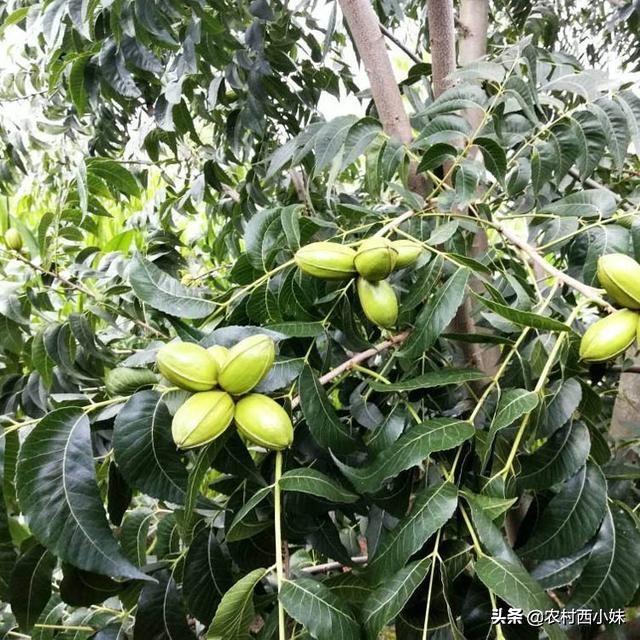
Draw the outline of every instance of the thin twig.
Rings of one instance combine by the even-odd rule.
[[[336,561],[302,568],[302,572],[309,574],[327,573],[327,572],[343,568],[345,565],[342,563]],[[368,557],[366,555],[351,557],[351,564],[364,564],[368,561]]]
[[[417,64],[423,63],[424,61],[407,47],[400,40],[396,38],[394,34],[388,30],[381,22],[379,26],[383,35],[386,37],[405,53],[409,57]]]
[[[401,344],[407,339],[410,334],[410,330],[406,330],[369,349],[355,354],[345,361],[319,378],[320,384],[324,385],[360,363],[391,347],[397,346]],[[293,409],[299,405],[299,395],[292,399],[291,408]]]
[[[600,296],[600,290],[585,284],[570,276],[551,264],[546,260],[528,243],[515,233],[508,229],[503,225],[495,222],[492,226],[505,238],[522,250],[529,258],[533,263],[538,265],[548,273],[556,278],[563,283],[578,291],[594,302],[612,313],[615,309]]]
[[[19,252],[11,251],[12,256],[37,271],[52,278],[56,279],[68,287],[73,289],[86,295],[108,309],[114,309],[114,307],[100,299],[95,292],[81,284],[75,283],[59,274],[48,270],[34,263],[23,256]],[[151,332],[160,337],[167,338],[168,336],[153,327],[144,321],[130,317],[128,319],[146,330]]]

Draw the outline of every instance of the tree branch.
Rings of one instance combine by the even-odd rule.
[[[343,568],[345,565],[339,562],[330,562],[302,568],[302,572],[309,574],[326,573],[330,571]],[[353,564],[363,564],[368,561],[368,557],[365,555],[350,558]]]
[[[531,245],[500,223],[493,223],[492,226],[508,241],[522,250],[529,258],[534,265],[538,265],[545,271],[563,283],[578,291],[610,312],[616,310],[600,296],[601,290],[590,286],[566,274],[543,258]]]
[[[396,38],[394,34],[381,24],[383,23],[379,23],[379,27],[382,34],[386,37],[392,42],[408,56],[414,63],[419,64],[423,63],[423,60],[408,48],[403,42]]]
[[[319,378],[320,384],[324,385],[336,378],[356,365],[391,347],[395,347],[400,345],[407,339],[410,334],[410,330],[405,330],[369,349],[355,354],[345,361]],[[297,407],[299,403],[299,395],[292,399],[291,408],[293,409]]]

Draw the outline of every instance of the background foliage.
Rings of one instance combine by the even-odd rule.
[[[428,61],[408,67],[401,84],[417,135],[410,146],[389,139],[356,81],[351,43],[334,3],[213,2],[56,1],[4,4],[1,30],[14,64],[2,68],[1,227],[16,226],[26,239],[23,254],[3,250],[0,319],[2,434],[0,441],[0,629],[9,638],[272,638],[277,636],[273,494],[274,455],[244,443],[234,432],[196,452],[177,452],[169,436],[171,416],[186,395],[160,386],[124,397],[108,395],[104,375],[116,366],[152,368],[158,346],[172,338],[224,346],[261,329],[278,340],[278,364],[261,386],[293,412],[296,442],[285,456],[283,523],[289,573],[280,593],[292,638],[375,638],[394,629],[397,638],[565,635],[565,629],[489,624],[492,607],[607,609],[638,606],[640,543],[637,516],[637,424],[623,440],[609,431],[620,366],[584,366],[576,357],[580,333],[608,306],[595,289],[595,262],[602,253],[623,252],[640,259],[637,191],[640,103],[628,76],[585,69],[602,51],[561,51],[571,30],[586,39],[580,14],[568,25],[552,5],[495,4],[491,57],[459,70],[455,87],[433,100]],[[350,244],[374,233],[417,239],[426,249],[417,266],[392,275],[402,312],[392,343],[363,317],[351,282],[329,283],[301,275],[291,260],[296,249],[313,240],[334,238]],[[630,69],[637,63],[633,6],[617,7],[603,36]],[[321,93],[356,96],[367,105],[367,116],[323,117]],[[411,30],[423,17],[417,4],[380,2],[377,11],[386,24]],[[471,370],[462,347],[467,341],[500,356],[490,372]],[[455,334],[449,323],[463,302],[472,301],[479,333]],[[424,198],[406,187],[411,161],[430,180]],[[485,228],[491,244],[485,255],[469,257],[473,234]],[[335,367],[382,342],[386,347],[336,376]],[[461,110],[481,108],[482,124],[473,131]],[[425,33],[419,28],[417,49],[422,57]]]

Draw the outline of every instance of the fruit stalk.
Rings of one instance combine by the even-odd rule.
[[[280,481],[282,473],[283,458],[282,451],[277,451],[275,459],[274,497],[275,521],[275,544],[276,566],[278,597],[278,618],[279,640],[286,640],[286,633],[284,609],[279,597],[284,578],[282,533],[281,526],[281,496]]]

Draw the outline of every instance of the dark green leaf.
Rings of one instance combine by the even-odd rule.
[[[56,564],[56,559],[47,549],[38,544],[33,544],[26,552],[17,559],[10,577],[11,608],[23,632],[29,632],[44,609],[51,595],[52,587],[51,583],[53,570]]]
[[[339,463],[339,467],[342,472],[359,491],[374,492],[378,490],[387,479],[395,476],[403,471],[421,463],[435,452],[451,449],[461,444],[473,436],[474,428],[469,422],[448,418],[436,418],[414,426],[402,435],[399,439],[377,456],[375,460],[365,467],[355,468]]]
[[[415,327],[400,353],[401,357],[413,358],[429,349],[435,342],[453,318],[463,299],[469,272],[466,268],[460,267],[442,286],[437,288],[432,297],[428,300],[416,319]]]
[[[378,546],[368,565],[368,573],[375,584],[392,575],[400,569],[412,554],[419,550],[431,536],[446,523],[453,514],[456,508],[458,500],[458,494],[455,486],[448,483],[443,483],[422,491],[416,497],[410,513],[399,521],[394,528],[383,533]]]
[[[607,490],[605,478],[598,466],[589,462],[564,484],[556,496],[552,499],[543,512],[526,544],[518,552],[522,556],[540,559],[561,558],[568,556],[582,548],[596,532],[604,516],[606,507]]]
[[[319,445],[329,448],[338,453],[349,452],[355,447],[355,443],[339,419],[324,389],[317,378],[309,367],[305,367],[300,375],[298,387],[302,412],[312,435]]]
[[[216,538],[214,528],[203,526],[198,532],[189,546],[185,560],[183,575],[183,593],[189,611],[194,615],[207,627],[211,622],[216,609],[224,594],[234,583],[231,568],[231,563],[221,548]]]
[[[358,496],[341,486],[335,481],[326,475],[312,468],[299,468],[285,472],[282,477],[279,484],[282,490],[287,491],[304,493],[323,498],[332,502],[345,503],[351,503],[358,500]]]
[[[624,607],[632,598],[640,583],[640,535],[636,519],[619,506],[612,504],[607,507],[604,518],[588,560],[566,606],[569,609],[608,609]]]
[[[174,640],[194,640],[195,637],[188,626],[184,606],[173,577],[167,569],[154,574],[157,583],[145,585],[140,594],[133,633],[133,640],[147,640],[151,638],[170,638]]]
[[[527,613],[533,610],[540,610],[545,611],[551,607],[551,603],[538,583],[531,577],[529,573],[520,566],[511,563],[505,560],[484,555],[476,561],[475,568],[476,574],[487,588],[513,607],[517,607]]]
[[[389,384],[373,381],[368,384],[376,391],[385,392],[407,391],[418,389],[425,389],[462,383],[486,378],[486,374],[478,370],[470,369],[443,368],[439,370],[430,372],[416,377]]]
[[[226,592],[217,609],[213,620],[207,631],[206,640],[250,640],[249,626],[253,621],[254,615],[253,592],[257,584],[263,579],[267,571],[261,568],[251,572],[239,580]]]
[[[202,318],[212,313],[216,308],[215,304],[195,295],[193,289],[188,288],[147,260],[137,253],[133,258],[129,271],[129,278],[133,289],[138,297],[152,307],[170,315],[183,318]]]
[[[295,581],[287,580],[283,585],[279,597],[282,604],[289,615],[307,628],[313,637],[320,639],[360,640],[360,628],[354,617],[337,595],[321,583],[307,578],[301,578]]]
[[[376,640],[385,625],[395,618],[400,612],[409,599],[425,578],[431,566],[431,557],[412,563],[402,569],[370,595],[365,602],[362,609],[362,622],[365,628],[367,636],[370,640]]]
[[[558,431],[541,447],[531,454],[519,457],[521,472],[517,479],[518,486],[528,489],[540,489],[548,487],[565,480],[577,472],[580,467],[585,463],[590,449],[590,439],[588,429],[581,423],[570,424]]]
[[[20,503],[26,515],[30,529],[38,539],[60,558],[82,569],[116,577],[148,579],[123,556],[110,531],[97,485],[90,439],[90,427],[88,417],[78,408],[64,408],[52,412],[42,419],[27,437],[21,449],[17,472],[17,486]]]
[[[188,476],[186,468],[179,455],[171,436],[171,416],[161,394],[153,389],[135,393],[119,412],[115,422],[113,444],[115,460],[122,475],[130,485],[154,497],[184,505]]]

